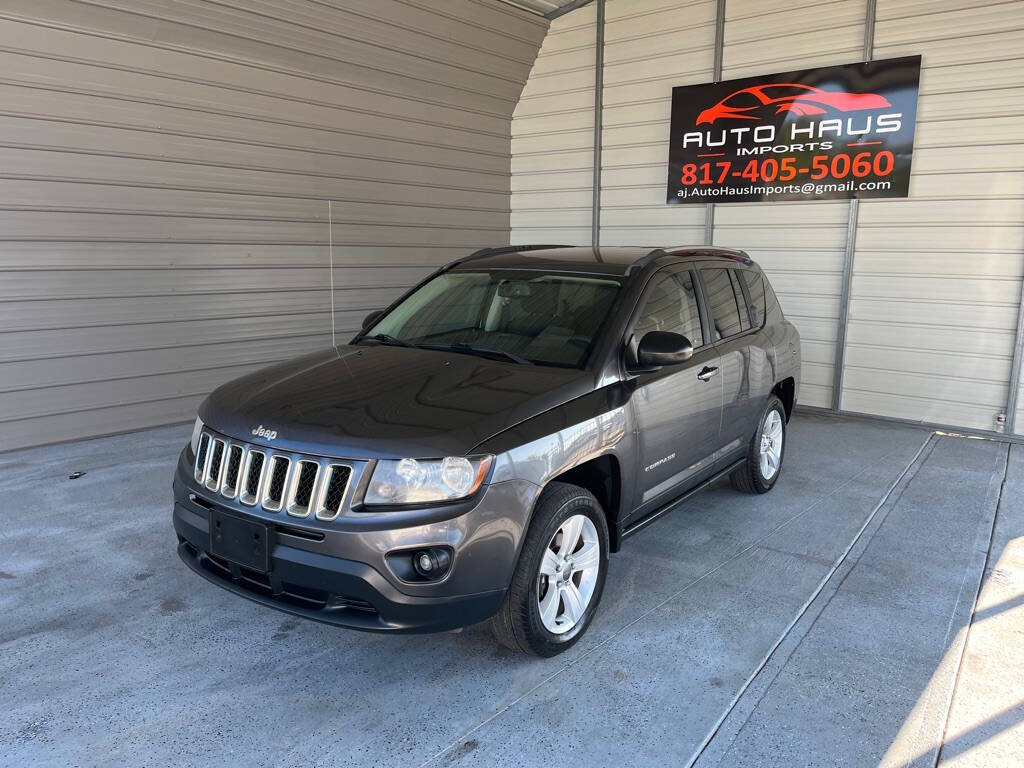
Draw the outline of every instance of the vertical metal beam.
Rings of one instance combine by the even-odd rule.
[[[837,333],[835,348],[832,401],[832,410],[838,412],[841,408],[844,373],[852,280],[859,212],[859,199],[855,198],[850,201],[848,214],[847,237],[844,255]],[[872,60],[876,17],[876,0],[866,0],[863,45],[863,61]]]
[[[1006,407],[1005,432],[1014,435],[1016,426],[1016,415],[1022,365],[1022,359],[1024,359],[1024,280],[1022,280],[1018,311],[1015,341],[1012,356],[1008,387]]]
[[[725,11],[726,0],[717,0],[716,9],[716,17],[713,60],[713,82],[719,82],[722,77],[724,41]],[[706,203],[705,208],[704,242],[707,246],[713,244],[714,220],[714,203]]]
[[[334,274],[333,253],[333,219],[332,200],[328,199],[329,246],[329,270],[331,299],[330,303],[331,311],[331,324],[332,346],[336,346],[336,325],[335,302]]]
[[[600,240],[602,138],[604,37],[605,27],[605,0],[597,0],[595,75],[594,110],[592,215],[592,248],[598,248]]]

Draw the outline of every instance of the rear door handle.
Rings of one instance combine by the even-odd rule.
[[[720,370],[716,367],[705,366],[697,375],[697,378],[704,382],[708,381]]]

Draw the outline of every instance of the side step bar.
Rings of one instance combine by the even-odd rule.
[[[646,527],[657,519],[674,510],[692,496],[708,487],[746,463],[747,459],[744,457],[733,463],[694,488],[650,513],[646,516],[622,530],[620,536],[620,541],[625,539]]]

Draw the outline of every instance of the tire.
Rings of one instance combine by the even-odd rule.
[[[510,649],[549,658],[573,646],[585,632],[595,614],[603,592],[608,563],[609,539],[605,513],[596,498],[587,489],[554,481],[544,489],[539,498],[508,590],[498,612],[491,620],[492,632],[499,643]],[[580,528],[573,550],[566,552],[565,536],[572,536],[577,524]]]
[[[781,472],[786,442],[786,414],[781,399],[771,395],[758,421],[756,429],[750,443],[745,464],[732,472],[730,478],[733,486],[738,490],[750,493],[762,494],[770,491],[777,481]],[[768,470],[766,474],[762,447],[774,458],[774,472],[771,468],[772,459],[768,459]],[[766,430],[776,436],[772,437],[766,436]]]

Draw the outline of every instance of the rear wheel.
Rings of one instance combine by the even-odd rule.
[[[771,396],[759,420],[758,427],[751,440],[745,465],[736,469],[730,476],[733,486],[739,490],[752,493],[766,493],[774,486],[781,470],[784,453],[786,429],[786,416],[784,407],[779,397]]]
[[[500,643],[512,649],[547,657],[560,653],[572,646],[584,633],[595,613],[602,594],[608,559],[608,531],[604,513],[597,499],[588,491],[576,486],[557,482],[551,484],[542,492],[509,588],[499,611],[491,621],[492,630]]]

